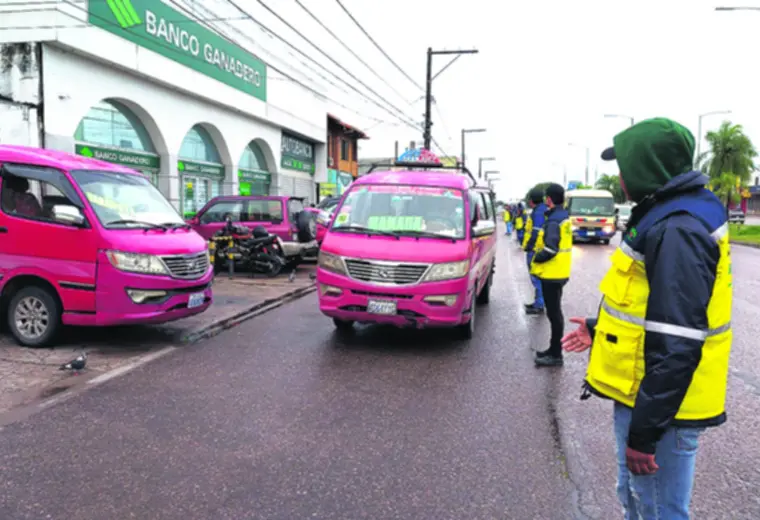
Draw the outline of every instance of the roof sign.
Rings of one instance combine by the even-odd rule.
[[[399,156],[398,161],[403,162],[417,162],[429,164],[441,164],[440,159],[431,151],[424,148],[418,149],[409,149]]]

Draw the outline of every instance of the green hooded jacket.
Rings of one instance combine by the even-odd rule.
[[[652,194],[676,176],[692,171],[695,142],[694,136],[687,128],[667,118],[654,118],[639,122],[614,136],[614,152],[628,196],[633,202],[639,202],[645,197]]]

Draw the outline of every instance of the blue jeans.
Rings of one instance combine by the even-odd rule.
[[[533,305],[538,308],[544,308],[544,302],[541,283],[539,278],[535,277],[537,276],[530,275],[531,282],[534,288],[534,293],[535,297],[534,300]],[[526,260],[529,272],[532,260],[535,253],[534,252],[530,252],[526,254]]]
[[[520,243],[521,245],[524,238],[524,230],[517,230],[516,232],[519,245]]]
[[[506,223],[506,234],[511,234],[512,230],[512,223],[513,222],[509,221],[507,222]]]
[[[631,474],[627,468],[625,454],[632,413],[631,409],[619,404],[614,405],[614,425],[617,448],[618,473],[617,494],[623,507],[625,520],[688,520],[691,496],[694,478],[698,439],[704,428],[691,428],[669,427],[656,446],[655,460],[660,469],[653,475],[640,476]]]

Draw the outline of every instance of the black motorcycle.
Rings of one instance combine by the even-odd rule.
[[[224,237],[228,240],[216,240],[217,245],[214,266],[217,273],[229,268],[230,261],[253,274],[263,274],[269,277],[274,277],[280,274],[286,263],[285,257],[278,236],[269,234],[264,227],[258,226],[251,230],[247,227],[235,225],[228,216],[225,227],[215,233],[215,237]]]

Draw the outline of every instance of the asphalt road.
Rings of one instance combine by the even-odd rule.
[[[586,356],[569,357],[563,369],[535,369],[531,353],[548,345],[548,325],[543,317],[524,317],[521,307],[530,293],[522,253],[503,237],[491,305],[479,309],[479,332],[469,343],[452,340],[446,331],[403,331],[369,326],[348,337],[336,336],[331,322],[318,313],[313,295],[244,324],[209,341],[183,349],[3,429],[0,433],[0,519],[138,519],[351,519],[609,519],[621,517],[614,495],[615,474],[610,405],[598,399],[578,400]],[[728,424],[703,436],[693,508],[695,519],[760,519],[760,449],[756,446],[760,415],[760,363],[755,354],[760,320],[758,250],[735,247],[734,343]],[[597,285],[613,246],[584,245],[575,247],[573,278],[566,292],[566,316],[592,314],[598,303]]]

